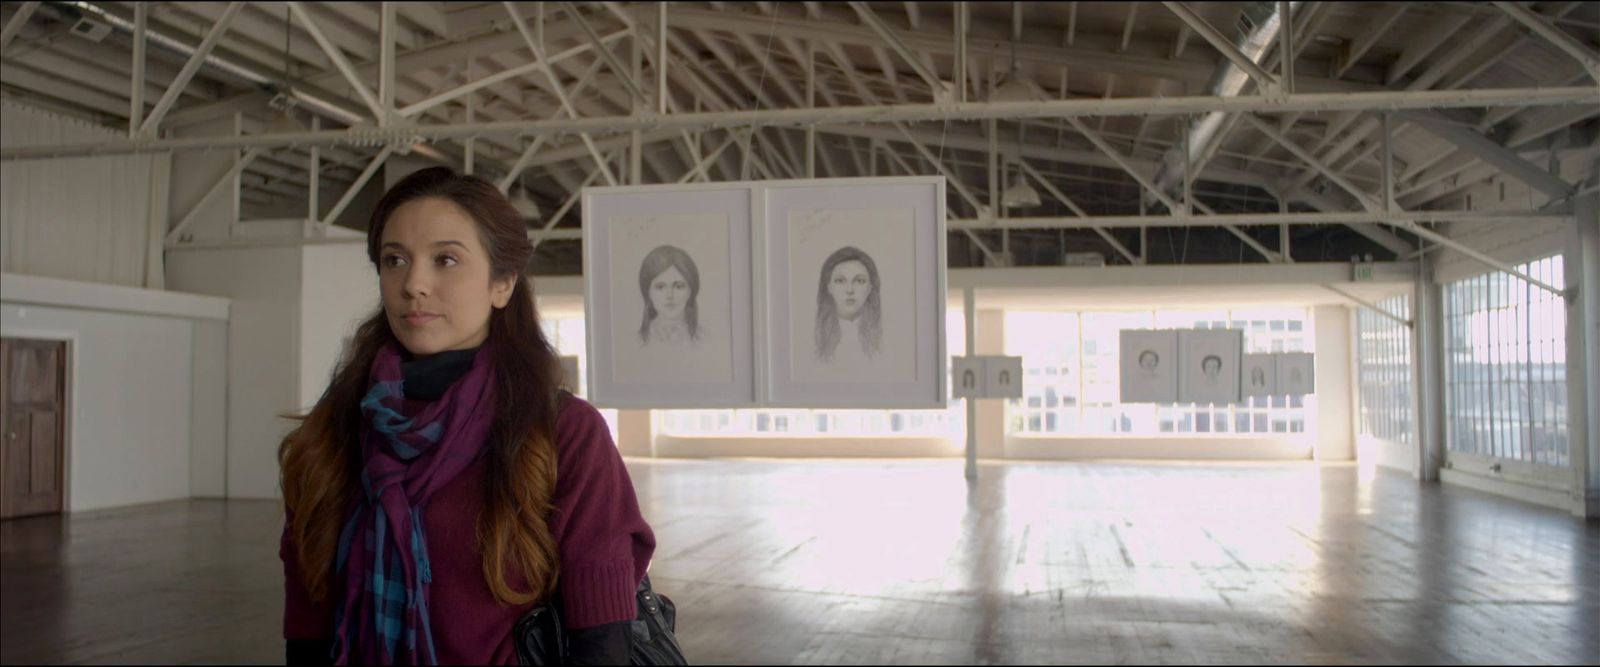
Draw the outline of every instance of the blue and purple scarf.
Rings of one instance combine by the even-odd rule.
[[[406,400],[403,390],[402,357],[393,343],[380,350],[370,372],[371,388],[360,405],[367,423],[361,438],[364,466],[360,477],[365,493],[341,532],[335,571],[344,576],[345,592],[336,614],[333,656],[337,665],[357,662],[395,664],[438,664],[428,611],[431,576],[422,516],[428,499],[475,461],[491,431],[495,397],[488,345],[479,349],[469,370],[438,400],[427,402]]]

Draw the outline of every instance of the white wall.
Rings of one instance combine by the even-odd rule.
[[[160,287],[160,229],[164,229],[167,215],[167,181],[170,159],[165,153],[140,155],[7,161],[0,173],[0,271],[130,286]],[[101,127],[9,101],[0,101],[0,143],[10,147],[120,139],[125,135]]]
[[[215,415],[196,414],[195,410],[226,391],[214,369],[224,368],[223,350],[217,343],[226,334],[227,300],[12,274],[0,277],[0,336],[68,340],[69,380],[65,511],[74,512],[190,497],[196,488],[210,488],[220,478],[220,468],[201,470],[193,462],[215,462],[223,444]]]
[[[342,350],[345,338],[353,335],[355,328],[381,305],[376,272],[367,257],[364,242],[332,245],[307,246],[302,249],[300,322],[298,334],[300,340],[298,408],[306,411],[315,404],[326,388]],[[331,228],[330,235],[359,234],[338,228]]]
[[[238,498],[274,498],[279,494],[277,447],[293,423],[279,416],[296,410],[299,404],[300,371],[301,247],[288,246],[245,249],[189,249],[172,251],[167,257],[168,283],[173,289],[228,297],[232,303],[228,340],[226,487],[228,497]]]
[[[1334,305],[1315,306],[1312,314],[1316,345],[1314,375],[1317,417],[1316,434],[1313,455],[1318,461],[1347,461],[1355,459],[1355,433],[1351,416],[1354,412],[1351,367],[1351,312],[1349,307]]]

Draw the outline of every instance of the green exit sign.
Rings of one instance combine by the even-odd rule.
[[[1353,266],[1353,274],[1352,278],[1353,282],[1370,282],[1374,280],[1374,267],[1372,264],[1358,263]]]

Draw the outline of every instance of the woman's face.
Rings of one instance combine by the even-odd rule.
[[[681,319],[689,297],[690,290],[688,282],[677,267],[670,267],[652,279],[649,288],[651,302],[658,317],[669,319]]]
[[[1159,363],[1158,357],[1155,353],[1146,351],[1139,356],[1138,363],[1145,371],[1151,371],[1155,370]]]
[[[1202,370],[1205,375],[1214,377],[1218,375],[1221,367],[1221,362],[1218,360],[1209,358],[1202,361]]]
[[[828,289],[835,303],[837,316],[848,320],[857,317],[872,291],[872,287],[869,274],[864,264],[856,260],[849,260],[837,264],[832,270],[828,283]]]
[[[424,198],[405,203],[392,213],[382,234],[379,261],[379,281],[385,313],[393,333],[411,354],[421,357],[449,350],[469,349],[482,344],[487,337],[491,312],[508,304],[517,277],[513,275],[498,281],[491,280],[490,258],[479,237],[476,222],[455,203],[439,198]]]

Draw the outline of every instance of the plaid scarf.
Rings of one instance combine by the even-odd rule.
[[[333,655],[336,663],[438,664],[428,610],[431,576],[422,516],[428,499],[476,460],[491,430],[495,394],[487,345],[479,350],[469,371],[455,382],[438,401],[423,402],[404,399],[401,355],[392,343],[381,350],[371,368],[371,388],[360,405],[368,424],[360,439],[365,463],[360,477],[366,495],[354,509],[341,534],[335,566],[346,582],[343,600],[336,613]]]

